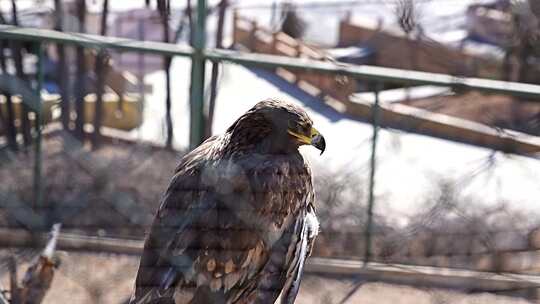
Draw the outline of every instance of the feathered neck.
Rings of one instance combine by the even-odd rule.
[[[290,138],[286,131],[286,127],[277,126],[267,119],[263,114],[259,113],[248,112],[242,116],[226,130],[229,137],[229,142],[225,149],[228,154],[236,153],[253,152],[264,154],[285,154],[298,153],[298,146]]]

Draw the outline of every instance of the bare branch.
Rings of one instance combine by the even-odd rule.
[[[420,16],[420,12],[414,0],[398,0],[396,4],[395,14],[397,18],[398,23],[401,29],[408,35],[412,32],[417,29],[419,25],[418,20]]]
[[[17,267],[15,258],[12,256],[9,261],[10,284],[11,304],[22,304],[21,298],[20,295],[20,290],[17,281]]]
[[[17,281],[17,273],[15,260],[13,257],[10,263],[11,300],[11,304],[38,304],[42,302],[51,285],[54,275],[55,269],[59,266],[59,261],[54,257],[61,224],[55,224],[52,229],[50,238],[45,248],[38,258],[29,266],[23,278],[21,287],[18,286]]]

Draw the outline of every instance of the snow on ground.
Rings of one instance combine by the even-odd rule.
[[[458,181],[458,189],[462,194],[487,203],[506,201],[513,203],[512,207],[540,214],[538,199],[540,195],[540,161],[531,158],[501,154],[485,149],[415,134],[386,130],[381,130],[378,144],[376,196],[379,200],[376,211],[381,214],[395,216],[414,213],[439,178],[447,178]],[[327,138],[327,151],[321,156],[311,147],[302,148],[303,152],[317,167],[335,171],[352,171],[368,179],[372,129],[370,125],[341,114],[326,106],[321,101],[306,94],[268,71],[246,68],[238,65],[226,64],[220,80],[220,89],[216,104],[214,134],[222,133],[234,120],[257,102],[266,98],[280,98],[302,105],[314,120],[316,126]],[[189,109],[187,104],[190,66],[189,60],[181,58],[173,61],[172,77],[173,111],[175,143],[176,148],[186,148],[188,144]],[[154,93],[147,96],[144,123],[137,133],[138,138],[164,143],[164,90],[164,72],[157,72],[146,77],[146,82],[154,86]]]

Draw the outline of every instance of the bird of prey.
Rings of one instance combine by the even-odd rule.
[[[130,304],[153,303],[199,304],[208,303],[273,303],[279,298],[282,303],[294,303],[299,287],[305,261],[309,255],[319,227],[314,208],[314,193],[310,168],[298,150],[301,145],[311,145],[324,152],[326,144],[323,136],[313,127],[313,123],[304,110],[293,104],[272,98],[258,103],[234,122],[223,135],[211,137],[182,158],[164,195],[146,240],[135,284],[135,289]]]

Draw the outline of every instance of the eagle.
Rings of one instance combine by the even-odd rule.
[[[181,159],[163,197],[145,242],[135,283],[135,289],[130,304],[153,303],[200,304],[207,303],[227,304],[260,303],[295,303],[304,266],[319,228],[314,206],[314,194],[311,169],[298,150],[301,145],[312,145],[323,153],[326,146],[325,139],[313,126],[313,122],[302,108],[291,103],[275,99],[260,101],[239,118],[221,135],[211,137]]]

